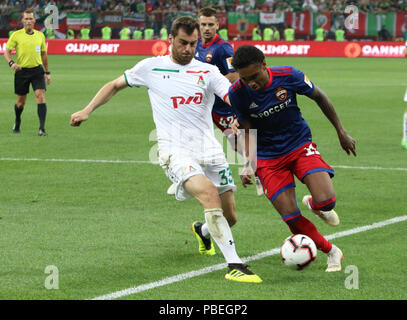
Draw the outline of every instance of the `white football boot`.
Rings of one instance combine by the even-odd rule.
[[[176,189],[176,185],[175,183],[173,184],[168,188],[167,193],[169,195],[175,195]]]
[[[341,270],[341,265],[342,261],[344,258],[344,256],[342,252],[337,246],[333,245],[331,251],[326,255],[328,255],[327,264],[328,265],[326,270],[324,271],[329,272],[336,272]]]
[[[305,206],[309,208],[312,212],[318,216],[326,223],[331,226],[335,226],[339,225],[340,221],[338,216],[336,212],[333,210],[328,211],[314,210],[311,207],[309,200],[312,198],[311,195],[307,195],[303,197],[302,202]]]

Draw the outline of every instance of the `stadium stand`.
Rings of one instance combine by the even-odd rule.
[[[319,24],[319,20],[325,14],[331,27],[327,30],[327,40],[335,40],[335,31],[339,28],[339,24],[343,26],[346,6],[355,5],[362,15],[373,14],[385,14],[393,17],[385,20],[397,19],[398,14],[407,13],[407,0],[392,0],[388,1],[368,0],[351,1],[347,0],[287,0],[283,1],[273,0],[180,0],[126,0],[122,1],[104,0],[58,0],[54,1],[40,0],[0,0],[0,37],[8,37],[8,31],[18,28],[19,14],[26,8],[32,8],[36,13],[38,28],[42,30],[45,17],[44,8],[51,4],[57,7],[60,19],[65,17],[70,21],[81,18],[88,19],[92,38],[102,38],[101,29],[108,23],[112,29],[112,39],[120,39],[119,32],[124,26],[141,30],[150,28],[154,30],[153,39],[159,39],[161,29],[164,24],[170,28],[173,19],[181,15],[196,15],[197,10],[205,6],[215,7],[219,12],[221,28],[227,28],[232,39],[252,39],[252,24],[259,24],[262,33],[266,27],[276,27],[282,35],[291,17],[304,13],[313,21],[309,23]],[[296,39],[303,40],[314,40],[316,31],[311,28],[306,32],[300,33],[296,32]],[[361,35],[357,34],[354,38],[368,40],[377,40],[379,34],[370,30]],[[397,36],[395,31],[386,29],[390,32],[389,40],[399,39],[403,36]],[[57,38],[66,33],[67,28],[63,27],[61,32],[56,34]],[[247,34],[240,32],[243,28],[249,28]],[[243,22],[235,27],[236,21]],[[75,28],[79,32],[81,27]]]

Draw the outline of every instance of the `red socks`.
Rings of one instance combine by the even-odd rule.
[[[312,239],[315,243],[317,248],[327,254],[332,248],[332,244],[321,235],[313,223],[301,215],[300,210],[291,214],[286,215],[281,218],[286,222],[290,229],[293,234],[302,234],[306,235]]]

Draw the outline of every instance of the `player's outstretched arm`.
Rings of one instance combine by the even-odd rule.
[[[332,103],[326,94],[319,88],[314,84],[315,88],[313,92],[309,97],[315,101],[318,105],[324,114],[332,124],[336,130],[338,135],[339,140],[342,147],[349,156],[351,152],[356,157],[356,143],[354,139],[349,135],[343,126],[340,120]]]
[[[90,102],[85,108],[71,115],[70,126],[79,126],[82,122],[87,120],[90,114],[97,108],[102,105],[106,103],[119,91],[127,87],[127,85],[124,74],[116,79],[105,84],[98,92]]]

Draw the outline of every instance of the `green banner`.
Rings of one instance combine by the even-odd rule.
[[[367,16],[367,35],[370,36],[377,36],[379,31],[380,31],[383,26],[388,30],[391,35],[395,34],[396,13],[392,12],[388,12],[390,13],[368,13]]]
[[[228,15],[228,23],[237,24],[238,22],[243,20],[248,22],[249,23],[258,23],[259,21],[259,14],[257,13],[249,13],[233,12],[229,12]]]
[[[78,13],[67,12],[67,24],[70,25],[89,25],[91,20],[91,14],[86,12]]]
[[[258,24],[259,20],[259,13],[250,13],[232,12],[228,12],[228,30],[229,34],[233,36],[237,35],[244,36],[251,36],[252,31],[254,27]]]

